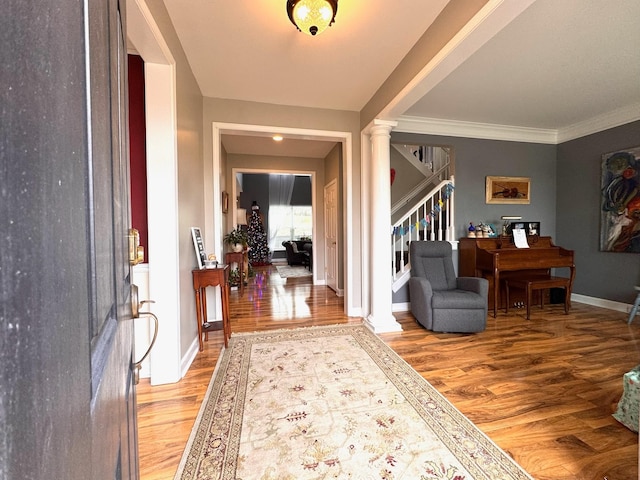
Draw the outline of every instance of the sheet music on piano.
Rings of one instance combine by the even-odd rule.
[[[526,231],[523,229],[513,229],[513,233],[514,243],[517,248],[529,248],[529,244],[528,246]]]

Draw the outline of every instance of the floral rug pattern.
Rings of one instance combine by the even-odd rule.
[[[481,432],[426,381],[369,330],[360,325],[341,325],[330,327],[315,327],[250,334],[234,334],[220,359],[175,479],[185,480],[236,479],[250,480],[352,479],[413,480],[532,479],[516,463]]]

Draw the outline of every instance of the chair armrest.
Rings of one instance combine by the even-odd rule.
[[[431,328],[433,324],[432,302],[433,292],[431,284],[426,278],[420,277],[409,277],[409,296],[411,312],[419,323],[427,328]]]
[[[471,291],[485,297],[488,296],[488,280],[484,278],[476,277],[457,277],[457,288],[461,290]]]
[[[415,307],[431,311],[431,300],[433,296],[433,292],[431,284],[426,278],[420,277],[409,277],[409,299],[412,305],[412,309]]]

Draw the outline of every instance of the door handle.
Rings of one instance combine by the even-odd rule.
[[[140,360],[133,363],[134,382],[137,386],[139,382],[139,374],[143,361],[147,358],[156,342],[159,325],[159,321],[156,315],[151,312],[141,312],[140,309],[145,303],[156,303],[152,300],[138,301],[138,289],[137,285],[133,284],[131,286],[131,300],[132,314],[133,318],[151,317],[154,322],[154,331],[153,336],[148,348]]]
[[[131,294],[130,298],[132,313],[132,318],[139,318],[139,309],[140,305],[139,300],[139,290],[137,285],[131,283]]]

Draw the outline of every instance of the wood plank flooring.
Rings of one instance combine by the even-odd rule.
[[[638,478],[638,435],[621,425],[611,416],[622,393],[622,375],[640,363],[640,319],[627,326],[625,314],[574,302],[569,315],[565,315],[562,304],[532,308],[530,321],[525,320],[525,310],[511,310],[509,314],[499,313],[498,318],[489,317],[486,331],[475,335],[435,334],[420,327],[408,312],[395,315],[403,328],[403,332],[380,334],[381,338],[494,441],[538,480],[634,480]],[[150,387],[148,380],[142,380],[137,391],[138,405],[140,467],[142,480],[167,480],[173,478],[223,345],[221,332],[213,332],[183,380],[176,384]],[[362,319],[345,317],[342,302],[328,287],[311,285],[310,278],[280,279],[275,267],[258,267],[241,299],[237,291],[231,294],[231,325],[234,333],[341,323],[361,323]]]

